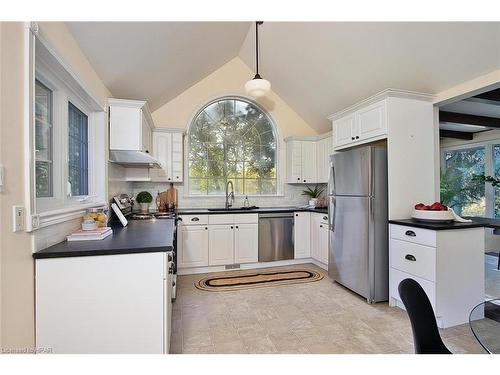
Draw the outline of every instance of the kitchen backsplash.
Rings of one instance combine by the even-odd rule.
[[[284,196],[269,196],[265,197],[249,196],[250,205],[262,207],[291,206],[299,206],[307,204],[308,198],[301,193],[306,186],[298,185],[294,185],[284,184]],[[220,196],[213,197],[209,196],[197,197],[188,197],[184,196],[184,186],[181,184],[175,184],[175,188],[178,190],[179,208],[198,208],[223,207],[225,203],[225,198]],[[135,197],[141,191],[147,191],[151,193],[155,199],[158,191],[166,191],[169,187],[169,183],[136,182],[132,182],[132,192]],[[236,196],[234,204],[234,207],[242,207],[244,204],[244,196]],[[152,205],[154,206],[154,200]]]

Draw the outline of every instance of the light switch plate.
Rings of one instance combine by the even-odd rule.
[[[25,210],[23,206],[13,206],[13,231],[16,232],[24,230],[25,216]]]

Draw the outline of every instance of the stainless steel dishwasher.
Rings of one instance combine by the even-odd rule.
[[[294,259],[294,220],[293,212],[288,213],[277,213],[259,214],[259,228],[258,261],[263,262],[279,260]]]

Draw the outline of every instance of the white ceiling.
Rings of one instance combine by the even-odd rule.
[[[68,27],[95,70],[115,98],[147,100],[153,110],[159,107],[214,71],[237,55],[250,26],[250,22],[67,22]]]
[[[313,127],[320,132],[327,131],[329,127],[327,116],[385,88],[391,87],[430,93],[437,93],[459,83],[500,68],[500,23],[363,23],[265,22],[260,29],[261,74],[271,81],[273,90],[279,95]],[[69,28],[101,78],[115,97],[147,99],[154,110],[237,55],[250,67],[254,68],[254,27],[247,23],[115,23],[69,23]]]

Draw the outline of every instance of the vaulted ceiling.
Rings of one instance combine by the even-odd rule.
[[[260,31],[261,74],[271,81],[273,90],[279,95],[313,127],[320,133],[329,129],[327,116],[385,88],[398,88],[435,94],[454,85],[500,68],[500,23],[365,23],[265,22]],[[154,109],[167,102],[238,54],[248,66],[254,68],[254,27],[249,22],[175,23],[115,23],[100,23],[68,23],[70,30],[100,77],[115,97],[148,99]]]

